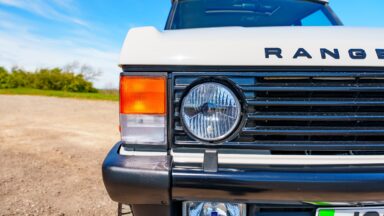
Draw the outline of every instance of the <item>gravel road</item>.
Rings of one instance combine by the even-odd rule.
[[[94,101],[70,99],[63,99],[51,97],[13,96],[0,95],[0,215],[116,215],[117,205],[110,200],[103,186],[101,174],[101,165],[105,156],[115,142],[119,139],[118,126],[118,104],[114,102]]]

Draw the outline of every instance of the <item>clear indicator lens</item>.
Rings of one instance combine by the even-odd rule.
[[[166,117],[163,115],[134,115],[120,114],[121,134],[122,141],[128,144],[145,144],[162,145],[166,143]]]
[[[236,127],[240,119],[241,108],[238,100],[234,93],[226,86],[218,83],[211,82],[200,84],[192,88],[182,101],[181,112],[184,124],[188,131],[198,138],[207,141],[216,141],[227,137]]]

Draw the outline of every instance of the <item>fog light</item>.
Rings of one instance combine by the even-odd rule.
[[[189,201],[183,203],[183,216],[246,216],[246,204],[230,203],[208,202],[193,202]]]

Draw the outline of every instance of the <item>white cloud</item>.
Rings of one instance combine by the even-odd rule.
[[[70,0],[60,0],[62,1],[56,0],[52,1],[42,0],[0,0],[0,4],[6,5],[14,7],[31,12],[42,17],[53,20],[72,23],[84,26],[88,26],[87,22],[81,19],[71,16],[71,12],[72,13],[78,10],[77,9],[74,2]]]
[[[52,1],[58,6],[61,8],[62,8],[68,11],[73,11],[78,12],[78,9],[76,5],[76,1],[74,0],[50,0]]]
[[[50,38],[32,33],[40,27],[31,21],[23,18],[0,10],[0,66],[4,66],[10,68],[14,66],[18,66],[30,70],[34,70],[38,68],[53,67],[60,67],[75,61],[92,66],[103,73],[95,82],[95,86],[99,88],[118,88],[118,77],[121,70],[117,65],[118,61],[119,48],[111,46],[105,45],[107,39],[98,38],[96,33],[93,34],[86,30],[82,30],[65,36]]]
[[[103,73],[94,84],[99,88],[104,88],[112,83],[114,88],[117,88],[118,80],[118,75],[120,70],[117,65],[118,57],[118,53],[113,51],[105,51],[87,47],[80,47],[76,45],[64,44],[61,41],[49,40],[41,38],[37,38],[30,35],[13,35],[11,36],[0,32],[0,51],[1,55],[0,60],[0,64],[10,68],[14,66],[18,66],[30,70],[34,70],[39,68],[63,66],[74,61],[90,65],[102,71]]]

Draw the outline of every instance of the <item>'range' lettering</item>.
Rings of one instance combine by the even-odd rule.
[[[322,60],[330,59],[337,60],[341,59],[341,57],[347,57],[353,60],[363,60],[369,58],[368,54],[366,50],[361,48],[352,48],[347,50],[348,55],[346,56],[341,56],[340,51],[338,48],[329,49],[325,48],[320,48],[319,51]],[[268,59],[283,59],[288,57],[284,54],[284,50],[278,47],[267,47],[269,48],[265,48],[265,58]],[[314,55],[304,48],[299,48],[294,52],[293,56],[287,56],[293,59],[312,59]],[[379,48],[374,50],[376,55],[375,58],[379,59],[380,60],[384,60],[384,49],[379,49]]]

